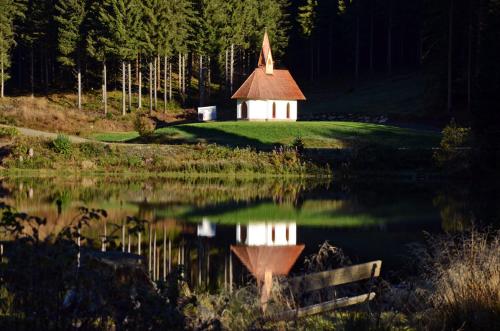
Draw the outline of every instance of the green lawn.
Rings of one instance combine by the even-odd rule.
[[[136,132],[94,134],[93,138],[101,141],[114,142],[126,142],[172,144],[195,144],[200,142],[243,147],[250,146],[258,148],[271,148],[276,145],[281,144],[288,145],[298,136],[302,137],[307,148],[341,148],[348,147],[361,143],[390,147],[431,148],[438,145],[440,138],[440,133],[431,131],[408,129],[391,126],[352,122],[294,122],[290,123],[282,122],[211,122],[176,125],[157,130],[153,136],[146,139],[141,139]]]

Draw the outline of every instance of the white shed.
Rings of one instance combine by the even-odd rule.
[[[297,101],[306,99],[295,81],[288,70],[284,70],[274,69],[274,64],[268,36],[266,31],[264,37],[262,49],[259,59],[258,66],[231,98],[237,100],[237,120],[272,121],[297,121]]]
[[[208,107],[199,107],[198,110],[198,120],[201,121],[213,121],[217,120],[217,110],[216,106],[210,106]]]

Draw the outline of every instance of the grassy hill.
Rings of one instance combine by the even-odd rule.
[[[350,147],[360,144],[372,144],[385,147],[431,148],[438,145],[440,137],[439,133],[433,131],[417,130],[385,125],[381,125],[365,123],[346,122],[237,122],[224,122],[199,123],[176,125],[158,129],[153,136],[146,138],[140,138],[136,132],[105,133],[92,135],[96,140],[111,142],[124,142],[174,144],[216,143],[221,145],[245,147],[250,146],[258,148],[271,148],[279,144],[288,145],[292,143],[295,138],[300,136],[304,141],[306,148],[343,148]]]
[[[308,101],[300,104],[301,114],[305,116],[317,114],[353,115],[384,116],[412,119],[422,117],[424,113],[424,83],[423,78],[416,75],[399,75],[390,78],[386,77],[361,81],[357,84],[336,79],[334,84],[322,84],[318,86],[302,86]]]

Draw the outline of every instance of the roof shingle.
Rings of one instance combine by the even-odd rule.
[[[288,70],[279,70],[275,69],[273,75],[266,74],[264,68],[258,67],[252,73],[232,97],[232,99],[243,99],[266,100],[307,100]]]

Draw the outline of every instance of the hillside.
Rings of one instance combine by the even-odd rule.
[[[410,75],[401,75],[390,77],[378,77],[362,80],[357,84],[339,78],[328,84],[302,85],[308,101],[300,104],[301,118],[307,118],[318,115],[332,115],[352,119],[362,115],[371,117],[382,116],[397,120],[399,119],[410,120],[419,119],[425,116],[424,111],[424,82],[422,77],[414,74]]]
[[[430,148],[438,145],[440,136],[437,132],[402,128],[393,126],[350,122],[270,122],[239,122],[229,121],[227,122],[199,123],[175,125],[158,129],[152,137],[140,138],[136,132],[106,133],[92,135],[96,140],[111,142],[123,142],[177,144],[216,143],[222,145],[244,147],[249,146],[259,148],[272,148],[277,145],[289,145],[298,137],[302,138],[306,148],[342,148],[353,147],[360,144],[372,144],[387,147],[402,148],[407,147]]]

